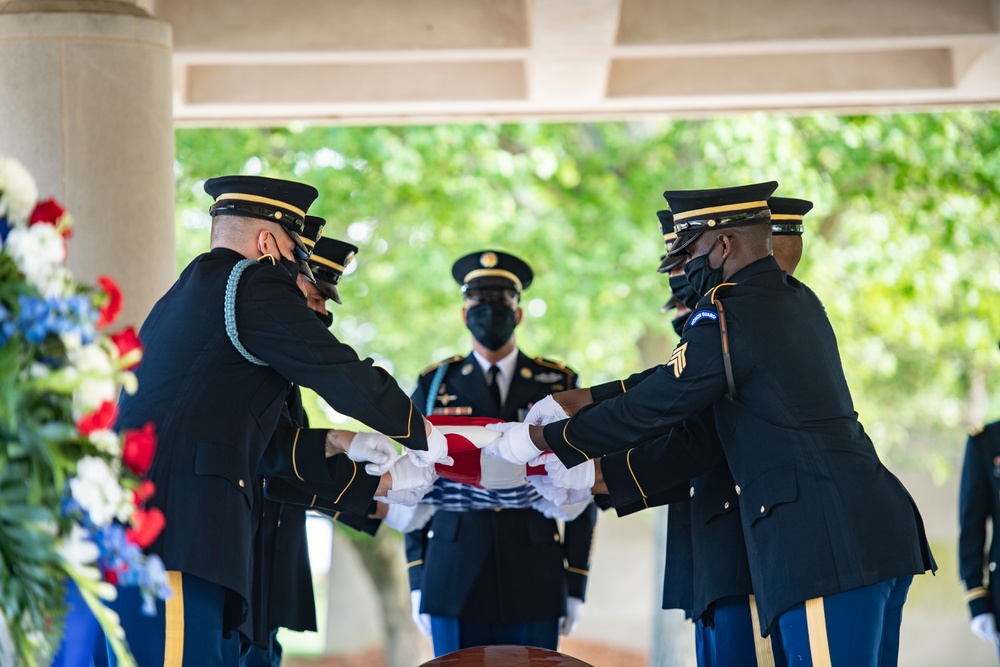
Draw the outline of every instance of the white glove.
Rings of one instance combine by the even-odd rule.
[[[537,499],[531,504],[531,508],[548,518],[555,520],[568,521],[574,520],[584,512],[591,502],[591,497],[577,503],[558,506],[543,497]]]
[[[567,637],[574,629],[578,623],[582,615],[583,600],[575,597],[568,597],[566,607],[567,615],[560,618],[560,634]]]
[[[430,615],[420,613],[421,589],[411,590],[411,616],[419,632],[425,636],[430,636],[431,632],[431,626]]]
[[[421,503],[410,505],[387,503],[387,511],[383,521],[388,526],[402,533],[406,533],[423,528],[436,511],[436,507]],[[381,498],[375,499],[381,501]]]
[[[355,434],[346,452],[349,459],[358,462],[372,462],[366,468],[370,473],[380,475],[386,472],[399,454],[389,438],[379,433],[360,432]]]
[[[481,452],[490,458],[503,460],[516,464],[524,464],[540,455],[541,451],[537,449],[531,440],[529,433],[529,423],[520,423],[506,424],[498,423],[485,425],[487,429],[502,432],[502,436],[482,448]]]
[[[447,440],[444,434],[439,431],[436,427],[432,426],[430,435],[427,438],[428,450],[419,450],[407,449],[406,453],[412,459],[414,464],[419,467],[432,467],[436,463],[447,466],[454,465],[454,459],[448,455],[448,449]]]
[[[553,452],[547,452],[530,463],[534,465],[544,465],[548,477],[556,486],[572,490],[589,490],[594,486],[596,479],[596,471],[593,459],[586,461],[568,469],[564,465]]]
[[[570,417],[559,403],[550,394],[545,397],[533,405],[528,412],[523,421],[528,424],[535,425],[543,425],[557,421],[568,419]]]
[[[546,476],[534,475],[525,478],[534,487],[543,498],[559,508],[569,505],[574,505],[588,501],[593,497],[589,488],[577,490],[564,488],[555,484]]]
[[[386,503],[415,504],[428,492],[437,476],[433,467],[419,467],[407,456],[399,456],[389,469],[392,481],[391,487],[384,498]],[[365,470],[371,474],[377,474],[368,469],[375,469],[374,464],[368,464]]]
[[[970,622],[970,627],[971,631],[975,636],[988,643],[996,645],[1000,642],[1000,635],[998,633],[994,614],[989,612],[979,614],[973,617]]]

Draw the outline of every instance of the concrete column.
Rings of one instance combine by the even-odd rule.
[[[140,324],[157,298],[165,292],[175,277],[171,26],[153,18],[135,3],[115,0],[0,0],[0,153],[21,160],[37,179],[41,198],[55,197],[73,214],[75,233],[69,245],[69,265],[80,281],[92,283],[98,275],[110,275],[124,290],[124,309],[118,324]]]

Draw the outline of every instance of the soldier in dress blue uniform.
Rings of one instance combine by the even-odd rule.
[[[668,535],[664,609],[679,606],[675,603],[667,605],[667,583],[677,587],[691,569],[693,596],[691,612],[695,620],[696,650],[699,666],[732,667],[787,664],[775,632],[761,638],[739,508],[739,498],[727,461],[721,456],[721,444],[715,431],[713,414],[709,410],[700,427],[705,431],[701,443],[720,454],[712,468],[679,488],[673,483],[680,467],[665,454],[678,449],[676,441],[656,442],[600,459],[601,473],[613,500],[620,500],[619,515],[670,501],[668,525],[675,520],[687,534]],[[771,214],[773,255],[781,269],[792,275],[801,258],[803,218],[812,207],[811,201],[771,196],[767,203]],[[679,308],[674,323],[678,336],[700,297],[687,282],[683,272],[684,252],[671,248],[662,263],[668,267],[673,296],[667,305]],[[647,495],[645,506],[635,507],[640,485]],[[637,474],[633,477],[627,466],[631,463]],[[670,497],[683,497],[681,501],[671,501]]]
[[[687,322],[680,342],[665,365],[612,384],[616,395],[589,405],[589,390],[576,390],[539,403],[528,422],[547,410],[546,426],[518,425],[486,448],[486,454],[518,462],[550,447],[568,468],[663,436],[707,408],[714,410],[715,426],[735,481],[761,633],[779,627],[784,651],[802,664],[855,665],[895,665],[902,608],[913,575],[935,568],[917,509],[902,484],[882,465],[853,408],[833,332],[819,299],[805,286],[783,272],[771,255],[771,220],[767,202],[777,183],[722,189],[665,193],[686,258],[685,273],[693,288],[704,295]],[[552,404],[562,407],[562,420]]]
[[[527,501],[538,496],[527,483],[522,490],[525,502],[501,499],[504,508],[463,511],[438,510],[424,529],[406,533],[406,546],[413,610],[418,627],[426,626],[427,614],[436,656],[467,647],[492,644],[517,644],[556,649],[560,629],[567,633],[579,614],[586,588],[597,507],[590,503],[579,517],[567,522],[562,538],[556,521],[529,507]],[[577,375],[564,364],[539,357],[529,357],[517,348],[514,330],[521,321],[520,296],[534,278],[531,268],[521,259],[501,251],[487,250],[468,254],[454,263],[452,273],[464,296],[463,319],[472,336],[473,351],[466,356],[454,356],[424,370],[411,399],[429,414],[493,417],[509,420],[521,419],[533,403],[549,393],[577,387]],[[489,492],[439,478],[430,494],[462,496]]]
[[[959,509],[960,532],[959,539],[959,568],[971,617],[970,627],[974,635],[991,644],[1000,645],[1000,633],[997,628],[996,612],[1000,605],[1000,586],[997,581],[997,563],[1000,558],[1000,539],[997,528],[1000,523],[1000,421],[972,428],[966,445],[960,488]],[[986,548],[987,523],[992,526],[992,535],[988,553]]]
[[[115,604],[139,665],[165,664],[238,665],[239,634],[233,630],[254,626],[251,611],[254,504],[259,463],[277,427],[291,382],[311,387],[340,412],[350,415],[405,446],[425,469],[448,453],[444,436],[429,426],[392,377],[336,339],[311,312],[296,282],[306,250],[301,238],[306,211],[318,193],[310,185],[261,177],[231,176],[209,179],[204,188],[213,198],[212,250],[194,259],[167,293],[156,303],[139,332],[146,351],[136,371],[141,389],[134,395],[120,398],[118,426],[128,430],[152,421],[157,429],[158,445],[148,476],[157,486],[151,504],[164,512],[167,526],[149,551],[162,557],[174,595],[151,617],[143,615],[136,590],[122,586]],[[349,435],[340,444],[350,446]]]

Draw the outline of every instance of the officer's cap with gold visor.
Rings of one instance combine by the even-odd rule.
[[[327,298],[331,299],[340,304],[341,300],[337,286],[344,272],[353,261],[355,255],[358,251],[358,247],[350,243],[341,240],[329,238],[320,238],[316,243],[308,262],[314,276],[317,289]]]
[[[677,238],[677,234],[673,230],[673,216],[670,210],[662,210],[657,212],[661,232],[663,236],[664,243],[667,253],[671,250],[671,246]],[[657,271],[659,273],[668,273],[683,261],[683,256],[672,256],[666,253],[661,258],[661,263]]]
[[[803,218],[813,207],[813,203],[807,200],[773,196],[768,199],[768,206],[771,212],[771,219],[772,235],[803,235]]]
[[[480,250],[461,257],[453,264],[452,271],[453,278],[462,288],[463,295],[468,289],[512,289],[519,293],[528,288],[533,279],[533,271],[525,261],[513,255],[496,250]]]
[[[305,227],[306,211],[318,196],[318,191],[308,184],[260,176],[230,175],[208,179],[203,188],[215,200],[209,211],[212,216],[229,215],[261,219],[280,224],[291,236],[300,250],[308,254],[309,249],[301,238]]]
[[[663,195],[673,215],[674,231],[678,236],[668,252],[668,256],[677,256],[704,232],[757,224],[765,224],[771,220],[767,201],[778,185],[776,181],[767,182],[732,187],[700,190],[665,191]]]

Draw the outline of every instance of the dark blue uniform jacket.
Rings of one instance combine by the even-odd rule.
[[[966,590],[966,599],[972,616],[984,613],[995,613],[1000,606],[997,565],[1000,560],[1000,538],[997,527],[1000,523],[1000,422],[994,422],[968,438],[966,447],[960,489],[959,513],[960,525],[959,548],[959,571]],[[986,546],[987,522],[992,526],[992,535],[987,558]]]

